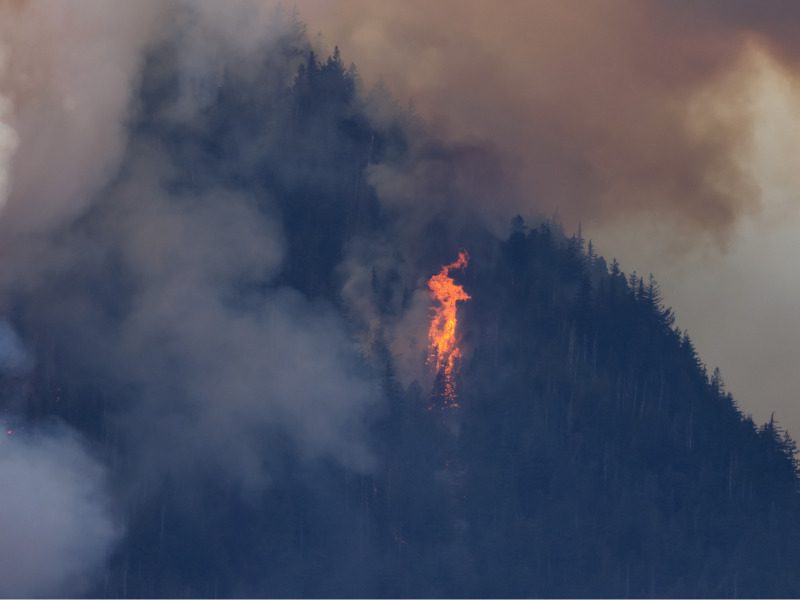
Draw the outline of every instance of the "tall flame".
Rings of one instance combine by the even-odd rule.
[[[442,377],[445,404],[453,407],[457,406],[455,383],[455,368],[462,355],[457,338],[457,303],[472,299],[461,285],[456,284],[450,275],[450,270],[466,268],[468,261],[468,254],[461,250],[456,261],[442,267],[439,273],[432,276],[428,282],[428,287],[438,304],[434,307],[428,335],[430,348],[428,361]]]

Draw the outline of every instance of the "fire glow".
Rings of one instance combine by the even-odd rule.
[[[430,347],[428,361],[442,377],[443,393],[446,406],[458,407],[456,396],[455,371],[462,354],[458,344],[457,327],[457,303],[472,299],[461,285],[456,284],[450,275],[450,270],[466,268],[469,259],[468,254],[461,250],[456,261],[442,267],[439,273],[432,276],[428,281],[428,287],[437,303],[434,307],[428,335]]]

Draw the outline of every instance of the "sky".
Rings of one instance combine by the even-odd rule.
[[[799,9],[792,3],[614,1],[572,2],[435,2],[374,3],[357,0],[334,2],[299,0],[298,9],[322,48],[340,45],[346,60],[354,60],[367,86],[381,81],[402,102],[411,102],[419,114],[450,137],[490,148],[499,158],[509,183],[496,197],[480,199],[484,213],[501,228],[510,213],[531,216],[558,214],[570,231],[580,225],[602,255],[619,258],[625,272],[653,273],[663,288],[666,303],[676,309],[679,327],[688,329],[709,369],[717,367],[743,411],[764,422],[773,413],[791,432],[800,433],[800,373],[795,365],[800,339],[800,321],[795,316],[800,290],[794,267],[800,229],[799,177],[794,161],[800,144],[797,45],[785,26]]]
[[[748,158],[753,178],[760,188],[759,210],[738,219],[725,246],[706,245],[672,248],[671,228],[664,227],[655,219],[642,219],[635,229],[621,221],[598,228],[599,247],[620,257],[628,269],[657,273],[667,300],[678,312],[679,324],[689,330],[702,357],[710,367],[719,366],[726,384],[743,410],[762,422],[768,420],[772,414],[795,435],[800,431],[800,373],[796,367],[800,330],[796,316],[800,293],[795,260],[800,250],[800,206],[798,195],[800,175],[793,161],[800,151],[800,120],[797,113],[800,100],[792,79],[760,56],[760,71],[755,83],[754,109],[756,117],[753,146]]]

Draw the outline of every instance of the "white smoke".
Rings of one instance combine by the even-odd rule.
[[[128,164],[128,175],[113,192],[114,204],[102,229],[131,268],[137,287],[132,309],[119,326],[100,334],[101,339],[114,339],[105,357],[142,393],[125,417],[125,430],[130,431],[142,478],[153,481],[166,476],[188,480],[213,472],[248,493],[262,489],[270,481],[270,440],[287,438],[298,456],[307,459],[332,459],[356,471],[371,467],[372,457],[364,438],[364,415],[380,396],[376,384],[357,367],[359,360],[340,316],[325,302],[311,302],[292,289],[278,288],[243,301],[231,302],[231,289],[251,281],[269,281],[279,272],[285,248],[281,228],[259,210],[256,199],[244,194],[217,189],[186,195],[169,192],[164,184],[166,159],[156,143],[142,148]],[[92,308],[76,317],[82,324],[96,322]],[[258,198],[262,206],[270,199]]]
[[[111,515],[105,487],[103,469],[86,451],[73,433],[62,428],[46,433],[2,432],[0,439],[0,597],[61,596],[79,594],[86,591],[103,565],[120,532]]]
[[[137,393],[120,417],[128,464],[135,463],[131,486],[173,475],[191,490],[192,476],[218,477],[253,492],[269,482],[270,450],[286,442],[303,459],[332,459],[355,470],[369,469],[372,459],[363,434],[364,413],[380,398],[374,382],[361,371],[345,326],[333,308],[286,289],[275,289],[243,307],[231,299],[238,284],[272,279],[283,260],[282,231],[265,213],[267,200],[218,189],[183,197],[165,185],[165,151],[156,141],[139,149],[131,140],[129,123],[139,109],[135,101],[148,49],[170,35],[177,48],[179,98],[165,117],[189,126],[213,98],[223,69],[246,81],[257,76],[258,58],[281,33],[281,24],[269,24],[276,3],[152,2],[111,3],[95,0],[75,4],[47,0],[0,6],[0,50],[9,57],[0,78],[4,113],[0,113],[0,182],[9,182],[6,207],[0,215],[0,276],[4,290],[35,290],[43,300],[42,312],[70,334],[91,336],[96,345],[82,344],[79,360],[136,387]],[[11,436],[0,451],[0,595],[75,594],[87,590],[118,534],[106,504],[102,469],[70,434]],[[69,273],[87,274],[113,250],[126,262],[135,290],[129,312],[110,328],[103,319],[95,289],[73,286],[68,300],[46,287]],[[28,357],[14,331],[0,329],[0,361],[17,369]],[[84,237],[67,234],[68,226],[93,209],[101,226]],[[9,296],[0,292],[0,318]]]

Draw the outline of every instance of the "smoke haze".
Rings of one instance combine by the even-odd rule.
[[[738,218],[759,208],[758,186],[741,161],[752,135],[747,51],[754,44],[764,46],[789,66],[797,47],[782,23],[790,22],[793,9],[786,3],[753,4],[640,2],[627,1],[578,3],[504,2],[373,3],[357,1],[328,3],[301,0],[300,11],[330,44],[337,43],[358,60],[358,67],[370,81],[382,78],[401,99],[412,99],[417,110],[455,139],[486,145],[498,154],[517,187],[492,199],[501,212],[550,213],[556,208],[569,223],[602,223],[644,212],[658,215],[723,241]]]
[[[111,512],[104,470],[86,451],[75,434],[64,427],[51,427],[49,431],[26,432],[22,431],[3,432],[0,441],[0,478],[3,494],[0,516],[0,593],[3,597],[69,595],[84,593],[93,583],[121,532]]]
[[[339,263],[323,268],[340,286],[341,308],[288,282],[296,253],[283,222],[290,213],[280,199],[241,183],[243,170],[293,182],[309,178],[305,171],[283,171],[278,101],[310,49],[303,30],[273,2],[128,2],[33,0],[0,4],[0,305],[24,324],[18,331],[0,320],[0,368],[18,375],[30,371],[37,359],[24,341],[59,349],[84,380],[116,390],[103,400],[115,426],[105,439],[125,476],[108,485],[104,469],[72,433],[31,433],[0,441],[0,477],[8,490],[1,498],[0,595],[63,594],[87,590],[121,537],[112,503],[131,513],[169,483],[191,498],[209,477],[217,477],[246,499],[257,497],[282,473],[276,457],[289,447],[303,466],[327,461],[350,473],[369,473],[376,463],[364,425],[367,416],[386,407],[363,355],[380,339],[393,354],[404,386],[432,375],[420,372],[429,307],[418,265],[431,258],[449,262],[457,234],[479,219],[501,229],[517,211],[528,217],[558,212],[571,227],[582,221],[609,239],[599,247],[637,258],[647,242],[652,262],[635,268],[668,272],[674,256],[716,245],[673,280],[691,282],[665,294],[688,306],[723,250],[737,247],[741,227],[772,199],[759,172],[746,164],[760,141],[754,87],[760,54],[793,85],[800,46],[788,26],[797,10],[788,4],[635,2],[430,2],[298,1],[299,14],[324,35],[318,46],[340,45],[347,60],[357,63],[366,90],[381,79],[402,105],[409,99],[434,132],[407,139],[409,160],[371,165],[366,175],[384,206],[399,217],[388,242],[356,238]],[[228,150],[223,132],[211,143],[201,135],[217,126],[211,108],[222,101],[263,114],[264,133],[232,132],[246,137],[227,162],[214,160]],[[714,285],[721,296],[752,286],[730,310],[742,319],[764,283],[734,269]],[[383,89],[376,88],[363,108],[377,121],[391,122],[399,112]],[[382,279],[404,281],[407,297],[389,294],[380,312],[368,297]],[[667,232],[653,241],[625,238],[623,232],[644,221]],[[764,344],[778,343],[777,356],[786,356],[800,337],[800,330],[776,340],[772,323]],[[701,327],[712,307],[687,315],[678,306],[680,322]],[[340,308],[366,332],[357,345]],[[334,146],[321,136],[307,142],[324,153]],[[248,90],[242,97],[219,96],[225,86]],[[76,411],[97,399],[75,393]],[[792,431],[800,427],[800,416],[785,408]],[[729,363],[749,375],[746,355]],[[416,247],[423,231],[435,249]],[[333,226],[313,223],[319,236]],[[735,348],[737,337],[719,337]],[[308,203],[324,201],[309,191]]]
[[[11,436],[0,447],[3,529],[0,595],[74,594],[91,586],[119,537],[105,506],[113,500],[122,513],[136,511],[169,484],[178,490],[184,501],[195,506],[209,480],[251,500],[268,488],[287,450],[303,465],[325,460],[360,473],[374,466],[363,428],[365,414],[379,403],[381,393],[366,370],[339,314],[323,300],[310,299],[275,280],[285,258],[285,242],[275,203],[262,192],[211,183],[226,180],[224,172],[189,181],[180,154],[163,131],[180,131],[187,139],[204,129],[223,82],[270,96],[284,92],[304,55],[301,29],[272,3],[138,3],[114,6],[99,1],[72,5],[44,0],[1,6],[3,69],[0,76],[0,182],[4,304],[8,307],[14,294],[24,293],[24,333],[46,348],[81,348],[65,358],[85,378],[82,392],[70,400],[72,411],[91,404],[93,381],[107,385],[110,431],[103,434],[119,459],[112,488],[107,493],[101,469],[70,435]],[[32,360],[11,327],[0,330],[0,358],[7,373],[23,373]],[[176,81],[175,93],[139,94],[147,71],[151,87]],[[254,161],[256,153],[234,161],[239,166]],[[201,145],[188,143],[180,148],[201,153]],[[161,103],[154,109],[139,105],[155,98]],[[147,110],[151,123],[140,122]]]

